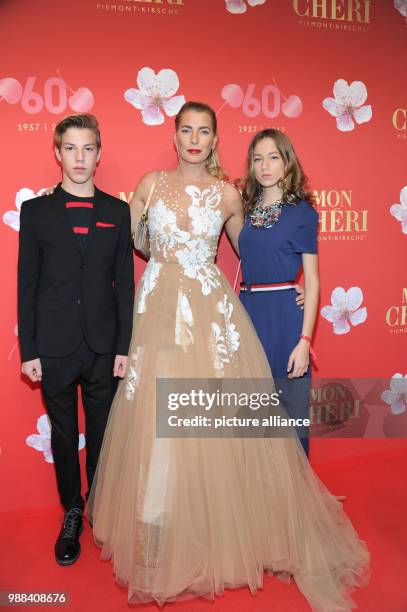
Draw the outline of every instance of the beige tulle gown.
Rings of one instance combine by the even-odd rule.
[[[117,580],[128,587],[128,600],[134,603],[165,602],[194,597],[212,598],[226,589],[247,585],[253,594],[262,587],[265,570],[286,579],[291,575],[313,610],[324,612],[344,611],[354,607],[347,590],[366,582],[369,553],[337,501],[314,474],[297,438],[157,438],[155,430],[155,378],[270,378],[268,362],[248,316],[214,260],[225,214],[222,202],[223,182],[217,181],[208,187],[177,183],[169,173],[160,172],[149,210],[151,256],[137,291],[133,333],[129,355],[129,373],[120,384],[113,403],[89,503],[95,540],[102,548],[102,557],[111,558]]]

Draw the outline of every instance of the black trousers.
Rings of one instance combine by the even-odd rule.
[[[113,376],[114,354],[95,354],[83,339],[81,343],[73,353],[65,357],[40,357],[43,372],[42,381],[42,390],[51,426],[51,446],[53,454],[58,488],[61,502],[66,511],[74,507],[83,508],[85,503],[81,493],[81,484],[78,445],[79,432],[78,427],[78,385],[81,389],[85,416],[86,456],[86,469],[89,493],[95,472],[110,408],[117,386],[117,380]]]

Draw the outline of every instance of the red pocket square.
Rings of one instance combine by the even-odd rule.
[[[116,225],[115,224],[98,221],[96,223],[96,227],[111,228],[116,227]]]

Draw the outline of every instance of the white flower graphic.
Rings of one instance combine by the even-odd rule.
[[[390,389],[385,390],[381,395],[381,399],[391,406],[391,414],[396,415],[404,413],[407,405],[407,374],[403,376],[401,373],[395,373],[391,379],[390,384]]]
[[[407,186],[404,186],[400,193],[400,203],[394,204],[390,207],[390,213],[401,223],[401,227],[402,233],[407,234]]]
[[[51,448],[51,429],[48,416],[44,414],[37,419],[37,428],[38,434],[32,434],[26,438],[26,444],[36,450],[43,452],[45,461],[48,463],[53,463],[54,461]],[[85,447],[85,437],[83,433],[79,433],[78,447],[79,451]]]
[[[335,334],[345,334],[349,332],[351,328],[349,323],[355,326],[364,322],[367,317],[367,311],[366,307],[360,308],[363,300],[363,295],[362,290],[358,287],[352,287],[347,291],[341,287],[337,287],[332,291],[331,298],[331,302],[332,306],[324,306],[321,310],[321,315],[330,322],[333,323],[333,330]]]
[[[394,0],[394,7],[399,11],[402,16],[407,17],[407,0]]]
[[[329,97],[323,100],[322,106],[333,116],[336,117],[336,122],[338,130],[343,131],[350,131],[354,129],[354,121],[358,124],[368,122],[372,117],[372,109],[370,105],[363,105],[367,97],[367,90],[365,84],[360,81],[353,81],[350,86],[344,79],[340,79],[335,82],[333,90],[334,98]]]
[[[16,231],[19,231],[20,227],[20,213],[21,207],[24,201],[34,198],[43,194],[45,190],[45,188],[40,189],[37,194],[31,188],[24,187],[19,190],[16,194],[15,201],[16,211],[7,211],[3,216],[3,222],[10,227]]]
[[[176,115],[185,101],[185,97],[182,95],[174,96],[179,87],[179,80],[176,72],[171,69],[162,69],[156,74],[150,67],[144,67],[138,72],[137,79],[138,89],[132,88],[125,91],[124,96],[125,100],[141,111],[143,122],[147,125],[161,125],[164,121],[163,109],[167,116],[172,116]]]
[[[225,0],[226,8],[230,13],[235,14],[241,14],[246,12],[247,8],[246,4],[244,0]],[[247,0],[247,4],[251,7],[258,5],[264,4],[267,0]]]

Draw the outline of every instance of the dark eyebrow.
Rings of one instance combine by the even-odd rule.
[[[63,145],[64,146],[68,145],[69,146],[77,146],[76,144],[67,142],[64,142]],[[88,143],[84,145],[82,146],[96,146],[96,143]]]
[[[210,129],[208,130],[213,129],[209,126],[199,126],[199,129]],[[180,129],[183,128],[187,128],[192,129],[192,126],[188,125],[182,125],[181,124]]]

